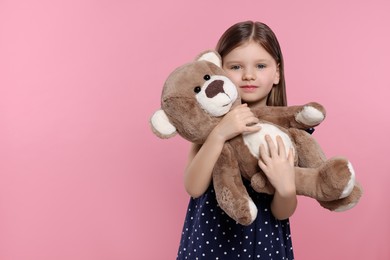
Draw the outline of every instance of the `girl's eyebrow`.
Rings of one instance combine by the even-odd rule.
[[[245,63],[245,62],[238,60],[232,60],[228,61],[224,61],[224,64],[228,64],[241,63]],[[259,59],[254,61],[254,63],[267,62],[271,61],[270,60],[265,58],[263,59]]]

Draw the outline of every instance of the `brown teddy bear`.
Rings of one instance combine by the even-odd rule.
[[[257,208],[248,194],[241,177],[248,179],[256,192],[274,194],[274,189],[258,165],[260,144],[268,145],[264,138],[267,133],[275,140],[277,135],[281,136],[287,151],[292,147],[295,155],[295,174],[297,194],[307,196],[316,199],[321,206],[332,211],[343,211],[351,208],[357,204],[362,193],[361,187],[356,183],[354,170],[351,164],[347,159],[339,157],[327,159],[321,148],[312,136],[304,130],[317,125],[325,119],[325,110],[320,104],[312,102],[302,106],[276,107],[265,107],[251,110],[260,120],[261,129],[257,132],[237,136],[226,142],[213,171],[213,183],[217,200],[221,208],[232,218],[241,224],[248,225],[253,222],[257,214]],[[177,133],[192,143],[202,144],[212,130],[226,113],[241,102],[236,87],[227,77],[221,67],[221,58],[215,51],[208,51],[199,55],[196,60],[179,67],[170,74],[164,85],[161,98],[161,108],[153,114],[150,120],[153,132],[161,138],[170,138]]]

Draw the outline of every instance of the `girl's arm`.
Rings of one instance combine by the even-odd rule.
[[[213,168],[220,155],[225,142],[226,141],[244,132],[254,132],[260,130],[259,126],[247,126],[258,122],[258,118],[256,118],[246,104],[243,104],[238,106],[228,113],[223,118],[210,134],[203,145],[199,145],[193,144],[190,151],[184,177],[184,182],[186,190],[190,196],[195,197],[195,198],[200,196],[206,191],[210,184]]]
[[[259,166],[264,172],[271,183],[275,187],[275,192],[273,200],[271,204],[271,210],[275,218],[282,220],[288,218],[293,215],[297,206],[297,202],[295,182],[294,161],[294,156],[292,148],[287,156],[284,144],[279,135],[276,139],[277,143],[277,148],[275,145],[269,135],[265,137],[269,148],[270,155],[268,156],[263,145],[260,148],[261,159],[259,161]]]

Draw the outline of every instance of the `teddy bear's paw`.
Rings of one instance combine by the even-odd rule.
[[[337,199],[341,199],[349,196],[353,189],[355,184],[355,172],[351,163],[347,159],[336,157],[325,162],[320,168],[320,178],[318,178],[320,189],[322,196],[317,198],[324,201],[329,201]]]
[[[325,208],[335,212],[341,212],[349,210],[355,207],[358,203],[363,193],[363,191],[360,185],[356,183],[354,186],[352,191],[347,197],[340,199],[337,200],[324,202],[325,201],[319,201],[320,205]]]
[[[254,202],[249,197],[247,198],[243,198],[237,201],[236,206],[236,211],[235,218],[237,222],[238,223],[246,226],[251,224],[256,219],[258,210]]]
[[[355,185],[355,172],[351,163],[348,160],[347,167],[348,169],[350,174],[350,178],[342,193],[340,197],[340,199],[345,198],[350,195]]]
[[[255,204],[252,200],[248,195],[242,195],[238,198],[234,196],[231,190],[224,186],[220,191],[221,192],[216,192],[216,198],[220,207],[224,210],[224,212],[228,215],[238,223],[244,225],[250,225],[255,219],[257,215],[257,208]]]
[[[302,110],[297,113],[295,117],[296,121],[304,124],[308,126],[316,126],[322,122],[325,118],[325,114],[320,110],[310,105],[305,105]]]
[[[256,192],[270,194],[274,194],[275,192],[275,190],[273,186],[269,183],[264,175],[264,174],[257,173],[251,177],[251,185],[252,187]]]

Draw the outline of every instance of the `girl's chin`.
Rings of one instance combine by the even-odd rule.
[[[263,100],[266,104],[266,97],[264,98],[258,97],[260,96],[255,96],[241,95],[241,97],[242,103],[246,103],[254,105],[257,104],[263,103]]]
[[[257,94],[253,93],[241,93],[240,95],[242,100],[247,100],[249,103],[249,101],[254,102],[252,101],[257,101],[262,98]]]

